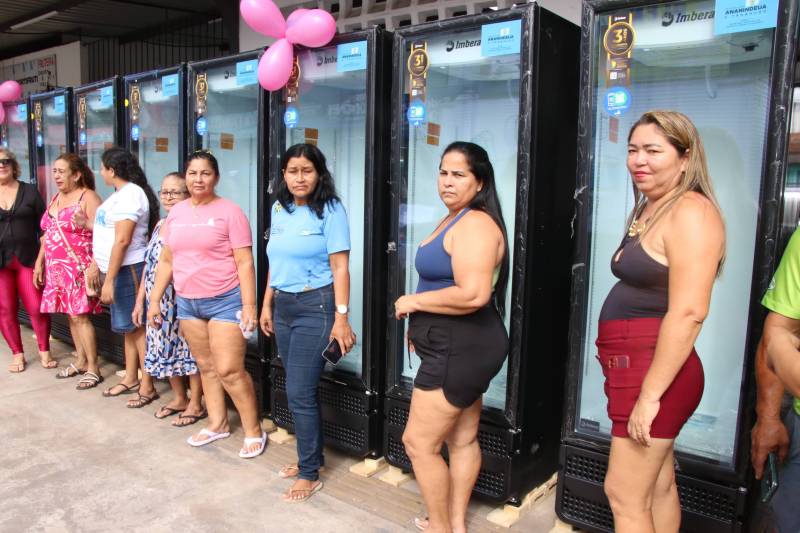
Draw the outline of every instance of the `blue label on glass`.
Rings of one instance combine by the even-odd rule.
[[[41,147],[44,145],[43,136],[42,134],[37,134],[36,137],[36,141],[37,147]]]
[[[134,141],[138,141],[140,137],[140,129],[139,125],[133,125],[131,128],[131,139]]]
[[[207,118],[200,116],[196,121],[195,128],[198,135],[203,136],[207,133]]]
[[[236,82],[237,86],[243,86],[256,84],[258,81],[257,76],[258,64],[258,60],[254,59],[252,60],[238,62],[236,66]]]
[[[367,41],[358,41],[360,42],[345,43],[337,46],[337,61],[336,68],[337,72],[344,72],[362,70],[367,69]]]
[[[777,22],[778,8],[778,0],[716,0],[714,13],[715,35],[734,33],[775,27]]]
[[[87,143],[87,135],[85,131],[81,131],[79,134],[79,142],[81,146],[85,146]]]
[[[407,113],[407,117],[408,121],[411,126],[420,126],[426,122],[426,110],[425,106],[423,102],[419,100],[416,100],[410,104]]]
[[[606,92],[604,105],[607,112],[612,116],[617,117],[628,111],[631,105],[631,96],[629,91],[623,87],[617,87],[611,89]]]
[[[27,105],[25,104],[19,104],[17,107],[17,117],[19,121],[25,121],[27,118]]]
[[[178,95],[179,83],[179,78],[178,74],[173,74],[162,77],[162,89],[164,96],[174,96]]]
[[[521,39],[521,19],[484,25],[481,28],[481,56],[486,57],[520,53]]]
[[[113,104],[113,87],[110,86],[101,88],[100,93],[100,101],[101,105],[105,106],[109,106]]]
[[[0,141],[0,146],[2,146],[4,148],[8,148],[8,141],[6,139],[2,139],[4,140]]]
[[[65,111],[65,96],[61,95],[62,96],[54,96],[54,109],[55,113],[59,114],[63,114]]]
[[[297,126],[299,118],[299,112],[294,106],[290,106],[285,110],[283,119],[286,127],[291,129]]]

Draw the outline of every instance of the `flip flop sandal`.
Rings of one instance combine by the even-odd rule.
[[[9,373],[20,373],[25,371],[27,364],[24,358],[17,362],[13,362],[9,364],[8,369]]]
[[[181,414],[176,421],[173,421],[172,425],[175,427],[184,427],[195,424],[198,421],[204,419],[208,417],[207,411],[205,411],[199,415],[189,415]],[[180,423],[181,420],[189,420],[189,422],[184,423]]]
[[[162,406],[158,411],[154,413],[154,417],[158,419],[164,419],[170,417],[183,411],[184,410],[178,409],[174,409],[166,406]],[[166,414],[160,414],[165,412]]]
[[[54,369],[58,367],[58,363],[55,359],[51,359],[47,361],[41,360],[40,361],[41,366],[46,369]]]
[[[278,473],[279,477],[284,479],[293,478],[297,477],[299,473],[299,467],[297,463],[285,465]],[[321,466],[318,471],[321,472],[325,471],[325,466]]]
[[[323,483],[320,479],[318,483],[309,489],[290,489],[285,493],[283,494],[282,498],[285,503],[299,503],[303,502],[307,500],[316,493],[320,491],[323,487]],[[303,493],[304,495],[300,498],[293,498],[294,493]]]
[[[92,372],[87,371],[79,381],[76,387],[77,390],[86,390],[97,387],[99,383],[103,383],[104,378]]]
[[[127,386],[122,383],[118,383],[102,392],[104,397],[116,397],[120,395],[133,393],[137,391],[139,386],[140,386],[140,382],[138,382],[133,385]],[[121,387],[124,389],[122,391],[115,393],[109,392],[116,387]]]
[[[230,436],[230,432],[223,432],[217,433],[210,430],[203,428],[205,429],[201,429],[198,435],[205,435],[209,437],[203,440],[195,440],[193,435],[188,438],[187,441],[188,444],[194,447],[198,447],[203,446],[209,444],[214,441],[226,438]]]
[[[415,517],[413,520],[414,526],[420,531],[425,531],[429,525],[429,518],[427,517]]]
[[[63,368],[55,375],[56,379],[66,379],[75,377],[84,374],[86,371],[78,368],[74,363],[70,363],[69,366]]]
[[[244,440],[244,445],[239,454],[239,458],[253,458],[263,453],[266,446],[267,436],[266,432],[262,432],[261,437],[246,437]],[[247,451],[251,445],[255,444],[258,443],[260,447],[253,451]]]
[[[160,396],[156,391],[153,395],[149,396],[143,395],[139,393],[135,399],[129,400],[126,406],[129,408],[137,409],[142,408],[150,404],[154,401],[160,398]]]

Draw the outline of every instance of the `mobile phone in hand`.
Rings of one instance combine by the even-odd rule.
[[[776,454],[773,452],[768,454],[765,464],[764,472],[761,481],[761,501],[764,503],[769,503],[779,486],[778,479],[778,460]]]
[[[334,365],[335,365],[339,362],[343,355],[338,341],[334,337],[329,343],[325,349],[322,353],[322,357],[327,361]]]

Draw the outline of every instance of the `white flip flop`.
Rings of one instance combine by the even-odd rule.
[[[230,436],[230,432],[224,432],[216,433],[205,428],[201,429],[198,435],[205,435],[209,438],[202,440],[195,440],[192,434],[187,440],[188,444],[194,447],[200,447],[215,441],[226,438]]]
[[[240,450],[239,455],[240,458],[253,458],[263,453],[266,446],[267,436],[266,432],[262,432],[261,437],[246,437],[244,440],[244,447]],[[244,451],[248,449],[252,444],[259,443],[260,445],[258,449],[252,452]]]

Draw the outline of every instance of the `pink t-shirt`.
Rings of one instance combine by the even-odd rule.
[[[177,294],[185,298],[206,298],[220,295],[240,285],[233,250],[252,246],[251,228],[247,218],[239,206],[225,198],[218,198],[209,203],[192,208],[190,198],[174,206],[167,217],[162,235],[172,254],[174,286]]]

